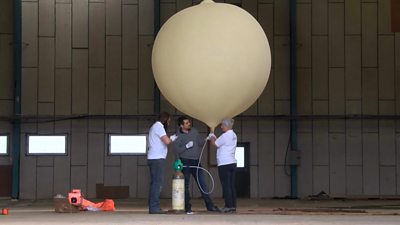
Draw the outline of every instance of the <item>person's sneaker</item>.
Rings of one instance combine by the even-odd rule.
[[[221,209],[221,212],[226,213],[232,213],[236,212],[236,208],[231,208],[225,207]]]
[[[221,211],[217,206],[213,206],[213,207],[207,209],[207,211],[212,212],[220,212]]]
[[[186,213],[188,215],[193,215],[194,214],[192,210],[187,210]]]

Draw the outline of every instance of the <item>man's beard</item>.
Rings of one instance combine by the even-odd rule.
[[[168,125],[168,124],[169,123],[166,122],[162,123],[164,127],[165,131],[167,131]]]

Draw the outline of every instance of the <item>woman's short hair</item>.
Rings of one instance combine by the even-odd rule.
[[[221,125],[230,129],[232,129],[232,128],[234,124],[234,120],[230,118],[225,118],[227,119],[223,119],[221,123]]]

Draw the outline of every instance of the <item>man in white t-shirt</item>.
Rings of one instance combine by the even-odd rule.
[[[211,144],[217,147],[217,157],[218,171],[223,191],[223,197],[225,202],[225,206],[220,210],[223,212],[236,212],[236,198],[235,177],[237,162],[235,155],[236,148],[237,144],[237,137],[235,133],[232,129],[234,123],[234,119],[224,119],[221,123],[221,129],[224,133],[218,138],[213,134],[211,132],[208,138],[210,140]]]
[[[149,214],[159,214],[166,213],[160,207],[160,202],[159,198],[163,182],[165,165],[165,161],[167,154],[168,150],[167,145],[171,143],[176,139],[176,135],[173,135],[169,138],[166,133],[167,127],[170,122],[170,115],[166,112],[164,112],[159,115],[158,121],[155,122],[150,129],[149,133],[148,150],[147,154],[148,164],[150,171],[151,180],[148,203],[149,205]]]

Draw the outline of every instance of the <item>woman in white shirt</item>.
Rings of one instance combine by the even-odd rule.
[[[236,212],[236,198],[235,177],[237,162],[235,156],[235,152],[237,144],[237,137],[235,133],[232,129],[234,123],[234,119],[224,119],[221,123],[221,129],[224,133],[217,139],[214,134],[210,134],[209,138],[211,143],[217,147],[217,157],[218,171],[223,191],[223,196],[225,203],[225,207],[220,211],[225,212]]]

